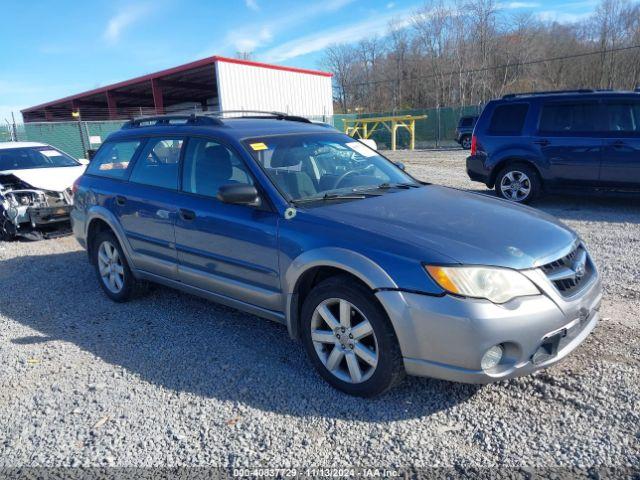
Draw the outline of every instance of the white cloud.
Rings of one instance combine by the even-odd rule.
[[[102,37],[109,43],[113,44],[117,43],[121,36],[124,30],[143,18],[150,11],[148,5],[135,5],[133,6],[129,6],[124,9],[111,18],[108,22]]]
[[[383,36],[389,32],[391,22],[395,30],[410,25],[413,12],[412,8],[399,14],[390,14],[369,18],[357,23],[328,30],[297,38],[279,45],[261,54],[261,58],[268,62],[279,62],[322,50],[334,43],[355,42],[368,37],[377,36]]]
[[[245,3],[248,9],[249,8],[251,10],[256,11],[260,10],[260,6],[258,5],[257,0],[245,0]]]
[[[540,3],[535,2],[519,1],[515,1],[507,3],[502,3],[498,4],[498,8],[513,9],[536,8],[541,7]]]
[[[303,8],[297,8],[288,13],[267,21],[256,23],[229,31],[222,44],[217,42],[198,53],[195,58],[200,58],[214,54],[227,53],[231,50],[245,52],[253,52],[259,49],[267,47],[274,39],[274,32],[281,32],[293,27],[298,27],[310,19],[337,11],[354,2],[356,0],[319,0],[313,3],[305,4]]]
[[[536,16],[543,21],[554,22],[568,24],[572,23],[576,23],[585,19],[592,15],[592,12],[590,11],[578,13],[568,13],[564,11],[552,10],[544,10],[546,11],[537,12]]]
[[[386,4],[386,8],[389,9],[396,7],[395,6],[395,2],[390,2]]]
[[[258,47],[271,41],[272,37],[270,29],[264,26],[262,29],[252,35],[248,36],[234,32],[230,33],[227,37],[227,43],[232,45],[237,52],[253,52]]]

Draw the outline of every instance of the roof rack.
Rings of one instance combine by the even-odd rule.
[[[177,120],[182,122],[176,124],[201,125],[214,125],[219,126],[224,125],[222,121],[214,117],[192,114],[165,114],[167,115],[144,116],[135,118],[129,121],[122,126],[123,129],[135,128],[145,126],[162,126],[177,125],[172,121]],[[142,125],[148,123],[153,125]]]
[[[233,118],[249,118],[253,119],[270,118],[274,118],[278,120],[295,121],[305,123],[313,123],[308,119],[302,116],[290,115],[283,112],[255,110],[225,110],[223,111],[203,112],[203,114],[211,117],[218,118],[228,114],[243,114],[238,117],[230,117]]]
[[[502,97],[502,99],[517,98],[515,97],[526,96],[557,94],[594,93],[598,91],[602,91],[604,90],[584,89],[575,89],[573,90],[567,90],[545,91],[538,91],[517,93],[507,94]]]

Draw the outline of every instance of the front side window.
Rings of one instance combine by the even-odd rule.
[[[496,107],[493,113],[489,127],[489,133],[496,135],[519,135],[523,129],[527,113],[529,108],[528,104],[509,104],[505,105],[500,105]]]
[[[607,103],[604,105],[605,111],[606,130],[610,132],[640,132],[640,102],[633,102],[623,102]]]
[[[539,132],[550,134],[585,133],[592,133],[598,131],[598,112],[599,108],[597,103],[581,102],[579,103],[548,103],[543,106],[539,126]]]
[[[109,141],[105,142],[95,155],[87,169],[87,173],[94,175],[120,179],[125,178],[130,163],[140,145],[141,140],[128,140],[124,141]]]
[[[42,147],[35,147],[0,150],[0,171],[5,170],[14,170],[44,168],[53,168],[78,166],[81,164],[68,155],[52,147],[46,146]]]
[[[232,150],[221,144],[210,139],[190,138],[185,152],[182,179],[182,189],[186,192],[212,197],[216,196],[221,186],[232,184],[255,184],[245,164]]]
[[[183,139],[163,139],[151,138],[147,142],[134,166],[129,181],[137,183],[176,190],[178,187],[178,177],[180,154],[183,143]]]
[[[355,139],[340,133],[285,135],[244,140],[244,146],[261,166],[279,190],[289,199],[294,201],[308,199],[321,198],[326,195],[339,194],[369,190],[379,187],[386,189],[395,185],[419,185],[416,181],[378,153]]]

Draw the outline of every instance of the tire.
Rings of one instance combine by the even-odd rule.
[[[116,302],[125,302],[139,295],[145,290],[146,284],[136,279],[130,269],[126,257],[118,240],[114,234],[110,231],[103,231],[98,233],[92,243],[91,259],[94,266],[99,283],[105,294],[112,300]],[[110,257],[107,253],[107,259],[111,260],[114,267],[112,273],[116,274],[122,281],[111,284],[101,273],[101,267],[104,267],[104,261],[99,258],[109,251],[114,251],[114,256]]]
[[[386,313],[377,302],[372,292],[348,276],[335,276],[323,281],[312,290],[304,301],[301,314],[301,331],[303,343],[311,362],[320,375],[334,388],[351,395],[363,397],[372,397],[382,394],[400,382],[405,374],[401,353],[398,342]],[[349,304],[349,323],[353,329],[347,328],[343,331],[344,323],[340,321],[342,306]],[[334,330],[330,329],[324,315],[320,314],[325,308],[333,314]],[[364,335],[370,328],[371,333]],[[312,337],[312,330],[317,333]],[[356,375],[360,372],[360,380]],[[336,339],[339,334],[341,340]]]
[[[495,186],[496,194],[501,198],[518,203],[529,203],[540,196],[542,184],[537,171],[532,167],[526,164],[520,163],[511,163],[501,170],[496,179]],[[515,186],[518,190],[513,190]]]
[[[461,147],[465,150],[470,150],[471,148],[471,136],[467,135],[466,135],[462,137],[460,143]]]

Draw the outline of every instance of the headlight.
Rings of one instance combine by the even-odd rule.
[[[516,297],[540,294],[539,290],[530,280],[520,273],[514,270],[504,268],[488,267],[444,266],[425,266],[426,270],[439,286],[450,293],[470,297],[487,299],[495,303],[504,303]]]

